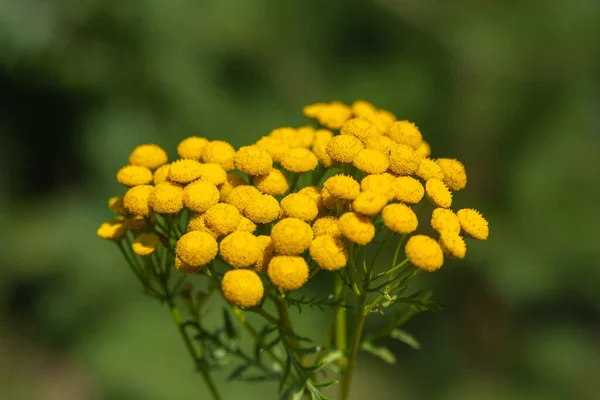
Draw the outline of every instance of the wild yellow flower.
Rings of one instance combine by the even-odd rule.
[[[427,181],[425,187],[426,193],[428,197],[432,203],[439,207],[445,208],[449,208],[452,203],[452,194],[445,184],[441,180],[433,178]]]
[[[465,240],[457,233],[450,231],[442,231],[440,234],[440,244],[443,251],[453,257],[460,259],[464,258],[467,250]]]
[[[246,217],[255,223],[260,223],[264,224],[272,222],[279,218],[281,214],[281,209],[279,203],[275,197],[265,194],[256,198],[246,206],[244,213]]]
[[[200,164],[200,174],[199,178],[217,185],[223,184],[227,179],[227,173],[220,164],[216,164],[210,163]]]
[[[301,147],[298,138],[296,129],[291,127],[282,127],[274,129],[270,132],[268,136],[274,138],[278,139],[287,144],[289,148],[296,148]]]
[[[291,193],[282,199],[280,203],[281,208],[285,217],[294,217],[309,222],[313,220],[317,217],[319,211],[316,203],[307,195],[298,193]]]
[[[373,120],[375,122],[381,127],[383,132],[389,130],[397,119],[395,115],[389,111],[383,109],[379,109],[376,113]]]
[[[175,259],[174,265],[177,270],[182,273],[187,274],[192,274],[198,272],[202,269],[203,266],[193,266],[188,264],[176,256]]]
[[[382,153],[376,150],[368,149],[362,149],[356,156],[353,161],[353,165],[361,171],[367,174],[376,174],[383,173],[387,170],[389,166],[389,162],[387,157]]]
[[[269,263],[267,272],[271,282],[281,289],[290,291],[298,289],[307,282],[309,274],[309,269],[305,259],[300,256],[274,256]]]
[[[112,196],[108,201],[108,205],[109,209],[115,213],[115,214],[124,216],[128,213],[124,205],[123,198],[123,196]]]
[[[413,123],[406,120],[394,122],[391,127],[386,133],[386,135],[399,144],[407,145],[416,150],[420,147],[422,140],[422,135],[417,126]]]
[[[345,267],[348,261],[348,253],[346,249],[345,244],[341,238],[335,238],[329,235],[322,235],[315,238],[310,245],[309,252],[311,257],[319,267],[326,270],[333,271]]]
[[[272,258],[275,252],[273,242],[270,236],[265,235],[261,235],[257,237],[260,251],[260,255],[256,262],[254,263],[253,268],[257,271],[262,273],[266,273],[268,265]]]
[[[425,181],[432,179],[444,180],[444,175],[439,165],[433,160],[429,158],[423,158],[420,163],[416,175],[423,179]]]
[[[247,185],[247,182],[241,176],[234,173],[228,173],[225,182],[218,186],[221,201],[225,201],[233,188],[242,185]]]
[[[260,256],[260,248],[258,240],[254,235],[248,232],[238,231],[234,231],[221,240],[220,245],[220,254],[224,261],[231,265],[231,266],[240,268],[250,266],[256,262]]]
[[[254,145],[265,150],[271,155],[273,162],[281,162],[282,156],[286,152],[291,148],[290,144],[281,139],[280,137],[264,136],[257,141]]]
[[[361,181],[360,185],[362,191],[365,191],[377,193],[384,195],[389,201],[394,197],[394,176],[388,173],[383,173],[381,174],[369,175],[364,177]]]
[[[253,186],[249,185],[241,185],[232,189],[226,199],[226,203],[230,204],[236,207],[240,212],[244,212],[247,206],[256,199],[261,196],[261,192]]]
[[[338,101],[334,101],[321,108],[320,108],[316,116],[316,118],[320,124],[327,128],[337,130],[341,128],[345,121],[352,117],[352,112],[350,107]]]
[[[327,150],[327,146],[334,136],[332,132],[328,130],[323,129],[315,130],[315,138],[314,142],[312,146],[312,150],[318,160],[323,166],[327,168],[332,166],[334,161],[328,153]]]
[[[127,191],[123,199],[124,205],[128,212],[134,215],[138,215],[145,216],[149,215],[151,211],[149,204],[149,199],[154,187],[149,185],[140,185],[131,188]]]
[[[437,270],[442,266],[444,261],[443,252],[439,244],[431,237],[424,235],[415,235],[410,237],[405,246],[405,254],[413,265],[423,270],[430,272]]]
[[[410,203],[415,204],[420,202],[424,196],[425,190],[422,184],[416,179],[412,177],[408,176],[401,176],[394,179],[392,185],[393,185],[394,197],[398,200],[405,203]]]
[[[153,254],[160,244],[160,238],[154,233],[142,233],[137,235],[132,245],[133,252],[138,255],[143,256],[147,256]]]
[[[219,164],[227,171],[234,169],[234,163],[235,149],[227,142],[219,140],[214,140],[206,144],[202,152],[202,161],[205,163]]]
[[[433,229],[440,233],[447,231],[454,233],[459,234],[461,230],[461,226],[458,217],[452,210],[440,207],[433,210],[431,220],[431,225]]]
[[[375,227],[372,222],[371,219],[355,212],[348,212],[339,217],[339,226],[344,236],[349,240],[360,245],[364,245],[372,241],[375,235]]]
[[[169,169],[169,173],[168,177],[171,181],[179,183],[186,184],[195,180],[200,177],[201,171],[201,165],[198,161],[191,159],[183,159],[172,162]]]
[[[273,160],[270,154],[265,150],[257,146],[253,145],[251,146],[244,146],[239,149],[234,157],[234,161],[236,169],[251,176],[258,175],[263,175],[269,173],[273,166]]]
[[[279,220],[273,227],[271,231],[271,236],[275,248],[278,253],[284,255],[299,255],[308,249],[313,238],[313,234],[312,229],[308,223],[299,219],[290,217]]]
[[[353,114],[358,117],[366,117],[375,115],[377,111],[376,107],[367,101],[361,100],[355,100],[351,105],[351,109]]]
[[[328,104],[324,102],[321,102],[312,104],[303,107],[303,114],[307,117],[312,119],[316,119],[317,117],[321,112],[327,108]]]
[[[385,155],[389,156],[393,150],[397,148],[398,144],[386,136],[378,136],[370,138],[365,141],[365,145],[366,149],[377,150]]]
[[[402,234],[406,234],[414,232],[418,226],[418,220],[416,215],[411,208],[401,203],[393,203],[395,204],[390,204],[383,208],[382,215],[384,223],[391,231]]]
[[[242,215],[240,222],[236,228],[236,231],[240,231],[252,233],[257,229],[257,226],[249,219],[243,216]]]
[[[129,157],[129,163],[132,165],[136,165],[146,167],[150,169],[155,169],[168,162],[167,154],[164,149],[154,144],[143,144],[136,147],[132,152]]]
[[[462,209],[457,212],[458,218],[461,226],[464,231],[471,237],[478,240],[486,240],[489,234],[489,229],[488,222],[477,210],[473,209]]]
[[[207,226],[212,230],[220,235],[225,235],[234,231],[241,221],[241,216],[237,208],[231,205],[223,203],[219,203],[209,208],[205,213],[205,221]]]
[[[313,145],[315,138],[315,129],[311,126],[304,126],[297,129],[296,134],[296,140],[298,147],[309,148]]]
[[[361,192],[353,202],[353,207],[354,211],[358,212],[365,215],[373,217],[377,215],[383,208],[387,204],[388,200],[385,196],[379,193],[365,191]]]
[[[183,201],[186,207],[194,211],[201,213],[205,212],[211,207],[215,205],[219,202],[220,196],[218,189],[213,183],[203,180],[198,180],[187,185],[183,191]]]
[[[125,235],[126,231],[126,226],[124,220],[120,219],[112,219],[102,223],[97,230],[97,236],[103,239],[112,240],[119,240]]]
[[[443,173],[443,180],[450,189],[456,191],[461,190],[465,188],[467,183],[467,177],[464,165],[459,161],[455,159],[442,158],[435,160],[440,167]]]
[[[332,216],[326,216],[318,218],[313,224],[312,227],[314,238],[323,235],[327,235],[331,236],[335,238],[341,238],[343,235],[339,225],[339,222],[337,218]]]
[[[318,164],[318,160],[315,154],[310,150],[303,148],[297,148],[289,150],[282,155],[281,164],[285,170],[296,173],[302,173],[314,170]]]
[[[264,295],[264,286],[259,276],[254,271],[245,269],[234,269],[226,272],[223,277],[221,284],[223,294],[226,299],[232,303],[244,307],[252,307],[258,304]]]
[[[318,211],[322,213],[325,209],[325,206],[323,202],[323,198],[321,194],[321,188],[317,186],[308,186],[299,190],[297,193],[302,194],[307,196],[314,201],[317,206]]]
[[[170,164],[166,164],[159,167],[159,168],[154,171],[153,180],[154,184],[156,185],[160,183],[166,182],[168,178],[170,166]]]
[[[412,147],[402,144],[398,144],[396,148],[390,153],[389,159],[390,169],[398,175],[413,175],[417,170],[421,161],[421,159]]]
[[[133,165],[129,165],[122,168],[118,171],[116,176],[118,182],[126,186],[132,187],[139,185],[144,185],[149,183],[153,181],[153,176],[152,171],[148,168],[143,166]]]
[[[345,135],[339,135],[332,138],[327,145],[326,149],[327,153],[333,160],[344,163],[352,163],[356,156],[364,147],[360,140],[353,136]]]
[[[353,118],[346,121],[341,128],[340,133],[342,135],[350,135],[355,137],[364,143],[367,139],[375,137],[382,135],[382,131],[380,129],[376,124],[369,120],[365,118]]]
[[[212,230],[206,225],[205,219],[203,213],[193,213],[189,219],[187,228],[187,232],[196,231],[201,231],[210,234],[213,238],[218,239],[220,235]]]
[[[339,174],[331,177],[327,179],[324,183],[324,188],[335,197],[346,200],[353,200],[359,195],[360,191],[360,185],[355,179],[347,175]]]
[[[429,144],[429,143],[424,140],[423,140],[420,146],[416,150],[417,155],[422,158],[426,158],[431,156],[431,148]]]
[[[178,212],[183,209],[183,199],[184,189],[177,185],[169,182],[164,182],[155,186],[150,195],[149,200],[149,204],[153,211],[163,214],[173,214]]]
[[[199,160],[201,159],[204,148],[209,142],[206,138],[202,137],[191,136],[182,140],[177,147],[177,152],[181,158],[186,159],[192,159]]]
[[[284,175],[279,169],[273,168],[268,174],[257,176],[253,178],[253,183],[256,187],[259,190],[263,193],[273,195],[281,195],[285,193],[289,189],[289,185]]]
[[[192,231],[184,234],[178,241],[176,247],[176,256],[189,265],[195,267],[199,267],[207,264],[215,258],[218,252],[218,248],[217,243],[213,236],[205,232],[199,231]]]

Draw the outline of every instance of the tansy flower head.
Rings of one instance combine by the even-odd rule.
[[[126,231],[126,227],[124,221],[120,219],[112,219],[102,223],[97,230],[97,236],[103,239],[112,240],[117,240],[121,239],[124,235]]]
[[[353,136],[347,135],[339,135],[333,137],[329,142],[326,148],[326,151],[333,160],[344,163],[352,163],[356,156],[364,147],[360,140]]]
[[[383,109],[378,109],[373,119],[375,123],[379,123],[381,128],[382,127],[386,129],[382,129],[384,132],[391,128],[394,123],[395,123],[397,119],[395,115],[391,112]]]
[[[264,224],[272,222],[279,218],[281,214],[281,209],[278,200],[270,195],[261,195],[249,203],[245,208],[244,215],[254,223],[260,223]]]
[[[451,256],[459,259],[463,259],[465,257],[467,248],[464,239],[457,233],[450,231],[444,231],[440,233],[440,244],[443,251]]]
[[[390,154],[389,159],[390,169],[398,175],[413,175],[417,170],[421,161],[421,159],[412,147],[403,144],[399,144]]]
[[[218,248],[217,243],[213,236],[205,232],[199,231],[192,231],[184,234],[178,241],[176,247],[176,256],[189,265],[195,267],[200,267],[207,264],[215,258],[218,252]]]
[[[234,161],[236,169],[251,176],[267,174],[273,167],[273,160],[270,154],[265,150],[255,145],[253,146],[244,146],[239,149],[234,157]]]
[[[307,195],[298,193],[292,193],[282,199],[280,203],[281,208],[285,217],[292,217],[304,220],[309,222],[315,219],[319,211],[315,202]]]
[[[376,150],[382,153],[388,157],[394,149],[398,146],[396,142],[392,141],[389,137],[385,136],[379,136],[370,138],[365,141],[365,145],[366,149]]]
[[[429,143],[424,140],[423,140],[421,144],[417,150],[416,148],[416,152],[418,156],[422,158],[426,158],[431,156],[431,148],[429,144]]]
[[[289,127],[281,127],[273,130],[269,133],[269,137],[275,138],[280,140],[285,143],[290,147],[288,148],[294,148],[301,147],[298,139],[297,138],[297,132],[295,128]]]
[[[375,106],[370,103],[370,102],[362,100],[357,100],[352,103],[351,108],[353,114],[358,117],[366,117],[371,116],[375,114],[377,110]]]
[[[386,133],[386,135],[399,144],[407,145],[416,150],[420,147],[422,140],[422,135],[417,127],[412,122],[404,120],[395,122]]]
[[[303,107],[303,114],[307,117],[312,119],[316,119],[319,114],[320,113],[325,109],[327,108],[328,104],[324,102],[320,102],[318,103],[311,104]]]
[[[275,248],[278,253],[284,255],[299,255],[308,249],[313,238],[313,233],[309,224],[297,218],[284,218],[275,224],[271,231],[271,236]]]
[[[382,135],[382,131],[380,129],[376,124],[369,120],[365,118],[353,118],[346,121],[341,128],[340,133],[342,135],[350,135],[355,137],[362,142],[366,141],[369,138],[376,137]]]
[[[227,142],[219,140],[214,140],[206,144],[202,152],[202,158],[203,162],[208,163],[219,164],[227,171],[234,169],[234,163],[235,149]]]
[[[177,152],[181,158],[186,159],[191,159],[200,160],[203,152],[204,148],[209,142],[206,138],[193,136],[184,139],[178,144],[177,148]]]
[[[124,205],[123,198],[123,196],[112,196],[108,201],[108,206],[111,211],[118,215],[127,215],[127,211]]]
[[[328,153],[326,148],[333,137],[333,133],[331,131],[323,129],[319,130],[315,131],[315,138],[314,142],[312,146],[312,150],[318,160],[324,167],[328,167],[332,166],[334,161]]]
[[[302,148],[296,148],[287,151],[282,155],[281,162],[282,167],[286,170],[292,172],[297,173],[301,173],[311,171],[315,169],[318,164],[318,160],[314,153],[308,149]]]
[[[393,203],[395,204],[390,204],[383,208],[382,217],[385,225],[392,231],[402,234],[406,234],[414,232],[418,226],[418,220],[416,215],[410,207],[400,203]]]
[[[415,204],[421,201],[424,195],[425,190],[422,184],[416,179],[412,177],[406,176],[401,176],[394,179],[392,185],[393,185],[394,197],[398,200],[402,202]]]
[[[143,144],[136,147],[132,152],[129,157],[129,163],[132,165],[137,165],[146,167],[150,169],[155,169],[168,162],[167,154],[164,149],[154,144]]]
[[[117,181],[123,185],[131,187],[139,185],[144,185],[149,183],[153,181],[153,176],[152,171],[148,168],[143,166],[133,165],[129,165],[120,169],[117,174]]]
[[[268,265],[271,260],[273,256],[275,251],[271,236],[261,235],[257,237],[260,251],[260,255],[256,262],[254,263],[253,268],[257,271],[262,273],[266,273]]]
[[[304,258],[299,256],[275,256],[270,260],[268,267],[268,275],[271,281],[280,289],[289,291],[298,289],[307,282],[309,274],[309,268]]]
[[[482,240],[486,240],[489,234],[489,229],[488,222],[477,210],[473,209],[462,209],[457,212],[458,218],[461,226],[465,233],[466,233],[471,237],[475,239]]]
[[[186,274],[190,274],[198,272],[202,269],[202,266],[197,266],[199,267],[189,265],[178,257],[176,255],[174,265],[177,270],[182,273]]]
[[[335,238],[340,238],[343,236],[340,228],[338,218],[331,216],[326,216],[317,219],[312,226],[314,237],[317,237],[323,235],[327,235],[331,236]]]
[[[183,199],[185,206],[194,211],[202,213],[206,211],[211,207],[217,204],[220,198],[219,192],[214,184],[208,181],[202,180],[198,180],[186,186],[183,192]]]
[[[452,210],[444,208],[437,208],[433,210],[431,220],[431,225],[433,229],[440,233],[446,231],[452,232],[458,234],[460,233],[461,227],[458,217]]]
[[[341,238],[335,238],[329,235],[322,235],[315,238],[312,242],[309,249],[310,256],[316,263],[320,267],[326,270],[333,271],[345,267],[348,261],[348,255],[345,244]]]
[[[375,235],[375,227],[369,218],[355,212],[348,212],[339,217],[339,226],[344,236],[349,240],[360,245],[364,245],[372,241]]]
[[[356,156],[353,161],[353,165],[361,171],[367,174],[375,174],[384,173],[388,169],[389,165],[388,158],[382,153],[376,150],[368,149],[362,149]]]
[[[258,147],[263,149],[268,152],[271,156],[274,162],[281,162],[282,156],[286,152],[291,148],[290,144],[281,139],[281,138],[269,136],[265,136],[258,140],[255,144]]]
[[[299,146],[305,148],[309,148],[313,145],[315,138],[315,129],[311,126],[304,126],[297,129],[296,136],[296,140]]]
[[[199,169],[200,173],[199,178],[206,181],[213,183],[215,185],[219,185],[224,183],[227,179],[227,173],[221,165],[217,164],[209,163],[201,164]]]
[[[205,213],[205,221],[207,226],[216,233],[223,235],[233,232],[239,224],[241,219],[241,215],[238,210],[238,209],[231,205],[223,203],[219,203],[209,208]]]
[[[157,249],[160,244],[160,240],[158,236],[154,233],[142,233],[137,235],[132,245],[132,250],[138,255],[143,256],[147,256],[153,253]]]
[[[254,177],[253,182],[257,189],[266,194],[275,195],[281,195],[285,193],[289,188],[288,182],[283,174],[280,170],[274,168],[267,174]]]
[[[226,179],[227,180],[218,187],[220,195],[220,200],[224,202],[232,189],[238,186],[242,185],[246,185],[248,183],[242,177],[234,173],[228,173]]]
[[[324,188],[335,197],[346,200],[353,200],[359,195],[360,191],[360,184],[350,176],[339,174],[331,177],[327,179],[324,183]]]
[[[366,191],[360,193],[357,198],[353,202],[353,207],[354,211],[358,212],[365,215],[373,217],[378,214],[383,208],[387,204],[388,200],[385,196],[379,193]]]
[[[439,165],[434,161],[429,158],[423,158],[420,163],[416,175],[426,181],[430,179],[434,179],[442,180],[444,179],[444,175]]]
[[[183,209],[183,198],[184,190],[179,186],[170,182],[164,182],[155,186],[150,195],[149,202],[150,207],[156,212],[163,214],[173,214],[178,212]]]
[[[198,213],[193,213],[190,217],[188,223],[187,230],[188,232],[195,231],[201,231],[210,234],[213,238],[217,239],[219,236],[219,234],[213,231],[207,226],[204,218],[204,214]]]
[[[323,201],[323,198],[321,194],[321,189],[317,186],[308,186],[299,190],[297,193],[302,194],[307,196],[314,201],[317,206],[318,212],[323,212],[325,208]]]
[[[394,196],[394,188],[393,186],[394,178],[391,174],[383,173],[384,174],[369,175],[365,177],[361,180],[360,186],[362,191],[365,191],[377,193],[384,195],[390,201]]]
[[[243,216],[242,215],[240,222],[236,228],[236,231],[240,231],[252,233],[256,230],[257,226],[249,219]]]
[[[333,195],[325,188],[323,188],[321,192],[324,207],[328,210],[332,211],[337,209],[337,204],[339,200]],[[345,201],[344,201],[343,205],[345,206],[347,205]]]
[[[413,265],[426,271],[432,272],[439,269],[443,265],[444,259],[442,250],[439,244],[431,237],[424,235],[415,235],[410,237],[405,246],[405,254]]]
[[[127,191],[123,199],[124,205],[128,212],[134,215],[138,215],[145,216],[149,215],[151,210],[149,204],[149,199],[154,187],[149,185],[140,185],[131,188]]]
[[[191,182],[199,177],[201,173],[201,165],[198,161],[191,159],[182,159],[174,162],[170,165],[168,178],[173,181],[179,183],[185,184]]]
[[[440,180],[435,178],[427,181],[425,187],[426,193],[428,197],[432,203],[439,207],[445,208],[449,208],[452,203],[452,194],[444,183]]]
[[[170,166],[170,164],[166,164],[159,167],[159,168],[154,171],[153,180],[154,184],[156,185],[160,183],[166,182],[168,178]]]
[[[232,303],[244,307],[251,307],[257,305],[263,297],[264,291],[263,283],[258,275],[254,271],[245,269],[241,269],[237,270],[229,270],[224,275],[221,284],[222,291],[226,299]]]
[[[230,204],[236,207],[240,212],[244,212],[247,206],[251,203],[256,199],[261,196],[260,191],[253,186],[249,185],[241,185],[232,189],[226,199],[226,203]]]
[[[231,265],[231,266],[240,268],[250,266],[256,262],[260,256],[260,248],[258,239],[252,233],[240,231],[235,231],[223,238],[220,244],[220,254],[224,261]]]
[[[450,189],[456,191],[461,190],[465,188],[467,183],[467,177],[464,165],[459,161],[455,159],[441,158],[436,160],[443,173],[443,180]]]
[[[319,123],[325,127],[330,129],[339,130],[343,126],[344,122],[352,116],[352,112],[350,108],[346,105],[338,101],[334,101],[319,110],[316,117]]]

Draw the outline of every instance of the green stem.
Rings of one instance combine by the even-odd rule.
[[[366,290],[363,290],[359,298],[358,305],[358,312],[357,319],[355,323],[354,336],[350,348],[350,352],[348,358],[348,363],[342,377],[341,398],[339,399],[344,400],[348,399],[350,391],[352,378],[362,334],[367,314],[365,309],[366,299]]]
[[[335,341],[336,349],[345,355],[338,360],[338,364],[342,370],[346,367],[346,351],[347,343],[346,320],[346,307],[337,307],[335,311]],[[346,288],[340,276],[337,273],[334,277],[334,298],[336,302],[345,300]]]

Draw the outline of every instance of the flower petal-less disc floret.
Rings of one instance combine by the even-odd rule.
[[[271,281],[278,287],[283,290],[295,290],[301,287],[307,282],[309,274],[309,269],[305,259],[300,256],[275,256],[270,260],[268,267],[268,275]]]
[[[259,303],[264,294],[264,286],[259,276],[254,271],[246,269],[236,269],[234,270],[227,271],[223,277],[221,284],[222,291],[226,299],[232,303],[244,307],[252,307]]]
[[[218,252],[218,248],[217,243],[213,236],[205,232],[199,231],[193,231],[185,234],[178,240],[176,247],[176,256],[189,265],[195,267],[200,267],[206,265],[215,258]]]
[[[355,212],[348,212],[339,217],[339,226],[344,236],[349,240],[360,245],[364,245],[372,241],[375,235],[375,227],[369,218]]]
[[[475,239],[482,240],[486,240],[489,234],[488,222],[477,210],[473,209],[462,209],[457,212],[458,218],[462,228],[469,236]]]
[[[443,253],[441,248],[437,241],[430,237],[425,235],[415,235],[410,237],[405,246],[405,254],[413,265],[423,270],[431,272],[441,268],[444,262]]]
[[[132,152],[129,157],[129,163],[132,165],[136,165],[146,167],[153,170],[157,168],[166,163],[167,163],[168,159],[167,154],[164,149],[154,144],[143,144],[136,147]]]
[[[220,243],[220,254],[224,261],[231,265],[231,266],[240,268],[250,266],[256,262],[260,256],[260,247],[258,239],[251,233],[240,231],[234,231],[223,239]]]
[[[329,235],[322,235],[315,238],[311,244],[309,250],[310,255],[315,262],[322,268],[326,270],[333,271],[345,267],[348,261],[348,253],[345,247],[344,241],[340,238],[335,238]]]
[[[313,239],[313,233],[309,224],[297,218],[284,218],[275,224],[271,231],[271,236],[276,250],[279,254],[286,255],[297,255],[301,254],[308,249]]]

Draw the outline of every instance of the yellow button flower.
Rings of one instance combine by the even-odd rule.
[[[452,210],[444,208],[437,208],[433,210],[431,220],[431,225],[433,229],[440,233],[446,231],[454,233],[459,234],[461,230],[461,226],[458,217]]]
[[[313,223],[312,227],[314,238],[323,235],[327,235],[331,236],[335,238],[341,238],[343,235],[339,225],[339,222],[337,218],[332,216],[326,216],[319,218]]]
[[[179,143],[177,148],[177,152],[181,158],[185,159],[189,159],[200,160],[203,152],[204,148],[209,142],[206,138],[193,136],[184,139]]]
[[[431,148],[429,144],[429,143],[424,140],[423,140],[420,146],[416,151],[417,155],[422,158],[426,158],[431,156]]]
[[[178,212],[183,209],[183,197],[184,189],[177,185],[169,182],[164,182],[155,186],[150,195],[149,202],[150,207],[156,212],[163,214],[173,214]]]
[[[236,169],[251,176],[258,175],[264,175],[269,173],[273,166],[273,160],[270,154],[265,150],[255,145],[253,146],[244,146],[239,149],[234,157],[234,161]]]
[[[342,135],[350,135],[355,137],[364,143],[367,139],[375,137],[382,135],[382,131],[380,129],[376,124],[369,120],[365,118],[353,118],[346,121],[341,128],[340,133]]]
[[[443,173],[443,180],[451,190],[457,191],[465,188],[467,183],[467,177],[464,165],[459,161],[455,159],[441,158],[436,160]]]
[[[112,196],[108,201],[108,205],[109,209],[115,213],[115,214],[124,216],[128,214],[128,213],[124,205],[123,198],[123,196]]]
[[[326,209],[332,211],[337,209],[338,200],[343,202],[342,206],[346,207],[347,206],[346,201],[342,200],[339,200],[333,195],[325,188],[323,188],[321,192],[321,194],[324,206]]]
[[[282,199],[280,203],[281,208],[285,217],[292,217],[304,220],[309,222],[315,219],[319,211],[315,202],[307,195],[298,193],[292,193]]]
[[[452,194],[445,184],[441,180],[437,179],[431,179],[426,182],[425,189],[428,197],[434,205],[444,208],[449,208],[452,203]]]
[[[380,193],[370,192],[361,192],[358,196],[353,202],[353,210],[362,214],[373,217],[377,215],[381,211],[388,201],[386,197]]]
[[[424,196],[425,190],[422,184],[416,179],[412,177],[406,176],[401,176],[394,179],[392,185],[393,185],[394,197],[398,200],[405,203],[410,203],[415,204],[420,202]]]
[[[239,231],[253,233],[257,228],[256,224],[255,224],[249,219],[243,216],[242,215],[240,222],[236,228],[236,231]]]
[[[281,171],[275,168],[268,173],[269,174],[257,176],[253,178],[253,183],[255,187],[263,193],[273,195],[281,195],[285,193],[289,189],[289,185],[285,177]]]
[[[321,102],[312,104],[303,107],[303,113],[307,118],[316,119],[319,114],[328,107],[328,104],[324,102]]]
[[[160,240],[158,236],[154,233],[143,233],[138,235],[137,235],[132,245],[133,252],[138,255],[143,256],[147,256],[153,254],[160,244]]]
[[[443,252],[439,244],[431,237],[424,235],[415,235],[410,237],[405,246],[405,254],[413,265],[423,270],[431,272],[438,270],[444,263]]]
[[[409,121],[404,120],[395,122],[391,127],[386,133],[386,135],[399,144],[407,145],[416,150],[420,147],[422,140],[422,135],[417,126],[413,123]]]
[[[290,144],[281,139],[281,138],[269,136],[266,136],[259,139],[255,144],[256,146],[265,150],[271,155],[273,162],[281,162],[282,156],[286,152],[291,148]]]
[[[462,209],[457,212],[458,218],[462,228],[469,236],[475,239],[482,240],[486,240],[489,234],[489,229],[488,222],[477,210],[473,209]]]
[[[261,235],[257,237],[259,245],[260,253],[259,257],[253,266],[255,270],[262,273],[266,273],[268,265],[272,258],[275,252],[273,242],[270,236]]]
[[[284,255],[297,255],[301,254],[308,249],[313,238],[313,233],[309,224],[297,218],[284,218],[275,224],[271,231],[271,236],[275,248],[278,253]]]
[[[207,226],[216,233],[223,235],[233,232],[239,224],[241,220],[241,216],[237,208],[231,205],[223,203],[219,203],[209,208],[205,214],[205,221]]]
[[[315,138],[315,129],[311,126],[304,126],[297,129],[296,136],[296,141],[299,147],[309,148],[313,145]]]
[[[402,234],[406,234],[414,232],[418,226],[418,220],[416,215],[410,207],[400,203],[393,203],[395,204],[390,204],[383,208],[382,215],[384,223],[391,231]]]
[[[186,207],[194,211],[201,213],[205,212],[211,207],[215,205],[219,202],[220,196],[218,189],[213,183],[203,180],[198,180],[186,186],[183,192],[183,201]]]
[[[207,264],[215,258],[218,252],[218,248],[216,240],[208,233],[200,231],[192,231],[184,234],[178,241],[176,247],[176,256],[189,265],[195,267],[199,267]]]
[[[297,130],[291,127],[281,127],[273,130],[269,133],[269,137],[276,138],[287,144],[289,148],[294,148],[301,147],[297,135]]]
[[[307,282],[309,274],[309,268],[304,258],[299,256],[275,256],[270,260],[268,267],[268,275],[271,281],[280,289],[289,291],[298,289],[304,285]]]
[[[323,202],[323,198],[321,194],[321,188],[317,186],[308,186],[299,190],[297,193],[302,194],[307,196],[314,201],[317,206],[318,211],[322,213],[325,209],[325,206]]]
[[[232,303],[244,307],[252,307],[258,304],[264,295],[264,289],[263,284],[259,276],[252,270],[241,269],[237,270],[228,270],[223,277],[221,284],[223,294],[226,299]]]
[[[120,219],[112,219],[102,223],[97,230],[97,236],[103,239],[112,240],[119,240],[125,235],[126,231],[126,226],[124,221]]]
[[[204,214],[198,213],[193,213],[189,219],[187,228],[187,232],[196,231],[201,231],[210,234],[213,238],[217,239],[220,235],[212,230],[207,226],[205,221]]]
[[[201,165],[198,161],[191,159],[182,159],[174,162],[170,165],[168,178],[174,182],[185,184],[191,182],[195,180],[200,177],[201,171]]]
[[[308,149],[302,148],[297,148],[286,151],[282,156],[281,161],[282,167],[286,170],[291,172],[298,173],[302,173],[314,170],[318,164],[318,160],[314,153]]]
[[[166,182],[168,178],[170,168],[170,164],[166,164],[159,167],[159,168],[154,171],[153,180],[154,184],[156,185],[160,183]]]
[[[435,179],[442,180],[444,179],[444,175],[441,168],[436,162],[429,158],[423,158],[420,163],[416,175],[426,181],[430,179]]]
[[[454,232],[448,231],[444,231],[440,233],[440,244],[443,251],[451,256],[459,259],[463,259],[465,257],[467,248],[464,239],[458,234]]]
[[[248,204],[244,212],[245,216],[253,222],[256,223],[260,223],[264,224],[272,222],[279,218],[281,214],[281,209],[278,200],[270,195],[261,195]]]
[[[397,119],[395,115],[389,111],[383,109],[379,109],[376,114],[375,116],[377,121],[380,121],[381,125],[385,127],[384,132],[390,129]]]
[[[320,129],[315,132],[315,138],[314,142],[312,146],[312,150],[315,155],[320,163],[327,168],[333,165],[334,161],[328,153],[327,150],[327,146],[334,136],[332,132],[324,129]]]
[[[377,110],[375,106],[370,103],[370,102],[362,100],[357,100],[352,103],[351,108],[353,114],[358,117],[366,117],[371,116],[375,114]]]
[[[324,187],[329,193],[338,198],[346,200],[353,200],[359,195],[360,191],[360,184],[350,176],[339,174],[331,177],[327,179],[324,183]]]
[[[356,156],[353,161],[353,165],[361,171],[367,174],[376,174],[383,173],[387,170],[389,166],[389,162],[387,157],[382,153],[376,150],[368,149],[362,149]]]
[[[379,151],[385,155],[389,156],[393,150],[397,148],[398,144],[386,136],[378,136],[376,137],[370,138],[365,141],[365,145],[366,149],[370,149]]]
[[[333,137],[327,145],[326,150],[329,155],[333,160],[344,163],[352,163],[356,156],[364,147],[360,140],[353,136],[345,135],[339,135]]]
[[[364,245],[372,241],[375,235],[375,227],[369,218],[355,212],[348,212],[339,217],[339,226],[344,236],[349,240],[360,245]]]
[[[391,153],[389,159],[390,169],[397,174],[402,175],[413,175],[418,169],[421,159],[412,147],[403,144],[399,144]]]
[[[138,215],[145,216],[149,215],[151,211],[149,204],[149,199],[154,187],[149,185],[140,185],[131,188],[127,191],[123,199],[124,205],[128,212],[134,215]]]
[[[231,265],[231,266],[240,268],[250,266],[256,262],[260,256],[260,248],[258,239],[252,233],[240,231],[235,231],[223,238],[220,244],[220,254],[224,261]]]
[[[334,101],[324,106],[326,107],[321,108],[316,117],[320,124],[327,128],[331,129],[338,130],[342,127],[345,121],[352,117],[352,112],[350,107],[338,101]]]
[[[219,191],[220,195],[220,201],[225,201],[233,188],[242,185],[247,185],[247,182],[241,176],[234,173],[228,173],[225,182],[218,186]]]
[[[348,261],[348,253],[346,249],[345,244],[340,238],[335,238],[329,235],[322,235],[315,238],[312,242],[309,249],[310,256],[316,263],[320,267],[326,270],[333,271],[345,267]]]
[[[361,180],[360,186],[362,191],[365,191],[377,193],[384,195],[389,201],[395,196],[394,187],[394,176],[387,173],[382,173],[384,174],[369,175],[365,177]]]
[[[243,213],[249,204],[261,196],[261,192],[253,186],[249,185],[241,185],[232,189],[226,199],[226,203],[230,204],[236,207],[239,211]]]
[[[225,183],[227,179],[227,173],[221,165],[217,164],[209,163],[201,164],[199,169],[200,173],[199,178],[212,183],[218,185]]]
[[[182,273],[187,274],[192,274],[198,272],[202,269],[203,266],[197,266],[199,267],[189,265],[176,256],[175,259],[174,265],[177,270]]]
[[[227,142],[219,140],[215,140],[205,144],[202,154],[202,161],[205,163],[219,164],[227,171],[234,170],[234,165],[235,149]]]
[[[136,165],[146,167],[150,169],[155,169],[168,162],[167,154],[164,149],[154,144],[142,144],[144,145],[137,146],[132,152],[129,157],[129,163],[132,165]]]
[[[149,168],[141,166],[133,165],[129,165],[120,169],[117,174],[117,181],[123,185],[131,187],[139,185],[144,185],[149,183],[153,181],[153,176],[152,172]]]

